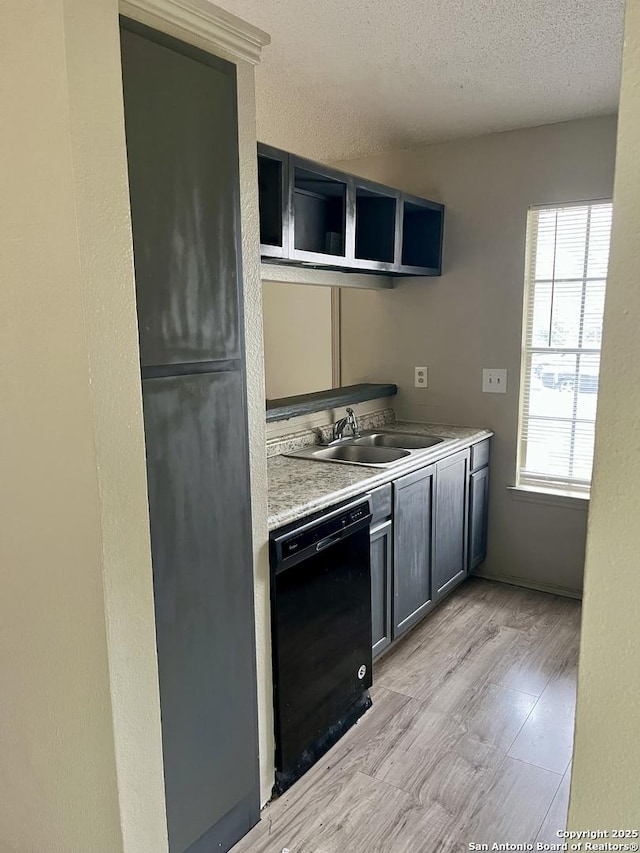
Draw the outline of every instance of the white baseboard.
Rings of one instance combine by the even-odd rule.
[[[472,574],[472,576],[478,577],[489,580],[508,584],[539,591],[567,597],[574,599],[581,600],[583,595],[582,590],[573,589],[553,584],[548,584],[507,575],[495,575],[481,570]]]

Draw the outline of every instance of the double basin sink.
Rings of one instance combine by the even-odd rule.
[[[428,436],[399,432],[381,431],[367,432],[355,437],[336,441],[326,446],[315,446],[287,454],[289,456],[332,462],[379,467],[387,467],[395,464],[418,452],[422,452],[442,443],[448,439],[436,436]]]

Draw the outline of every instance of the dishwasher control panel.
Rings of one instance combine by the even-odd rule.
[[[330,539],[338,539],[356,526],[369,522],[372,514],[369,499],[328,512],[325,516],[316,517],[313,521],[301,524],[293,525],[272,535],[272,542],[276,549],[276,561],[282,562],[315,548],[317,544],[322,543]]]

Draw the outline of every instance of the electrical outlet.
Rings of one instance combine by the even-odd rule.
[[[425,366],[416,366],[414,369],[414,388],[428,388],[428,368]]]
[[[482,391],[492,393],[506,393],[507,389],[507,369],[485,369],[483,371]]]

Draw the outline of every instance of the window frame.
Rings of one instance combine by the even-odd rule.
[[[576,375],[578,375],[581,356],[601,355],[602,347],[540,347],[533,344],[533,329],[529,323],[529,317],[533,317],[532,304],[535,298],[536,277],[530,273],[535,266],[535,255],[539,238],[535,232],[535,245],[532,245],[533,229],[531,223],[531,214],[574,207],[590,207],[613,204],[611,197],[574,201],[531,205],[527,210],[524,264],[524,287],[521,335],[521,355],[517,434],[516,474],[514,487],[510,487],[514,492],[533,493],[551,497],[558,495],[565,499],[589,499],[592,480],[564,479],[556,475],[523,476],[526,456],[528,430],[525,430],[525,410],[530,409],[531,384],[529,380],[533,356],[539,353],[552,356],[568,355],[576,357]],[[581,420],[574,415],[570,418],[557,418],[571,423],[574,427]],[[585,284],[589,279],[586,273],[588,247],[585,252],[585,270],[581,279]],[[581,312],[584,312],[586,290],[583,284]],[[608,268],[605,278],[605,300],[608,277]],[[572,446],[575,440],[575,430],[572,430]],[[532,417],[527,411],[526,424]],[[609,258],[610,252],[611,231],[609,237]],[[551,281],[556,282],[555,275]]]

